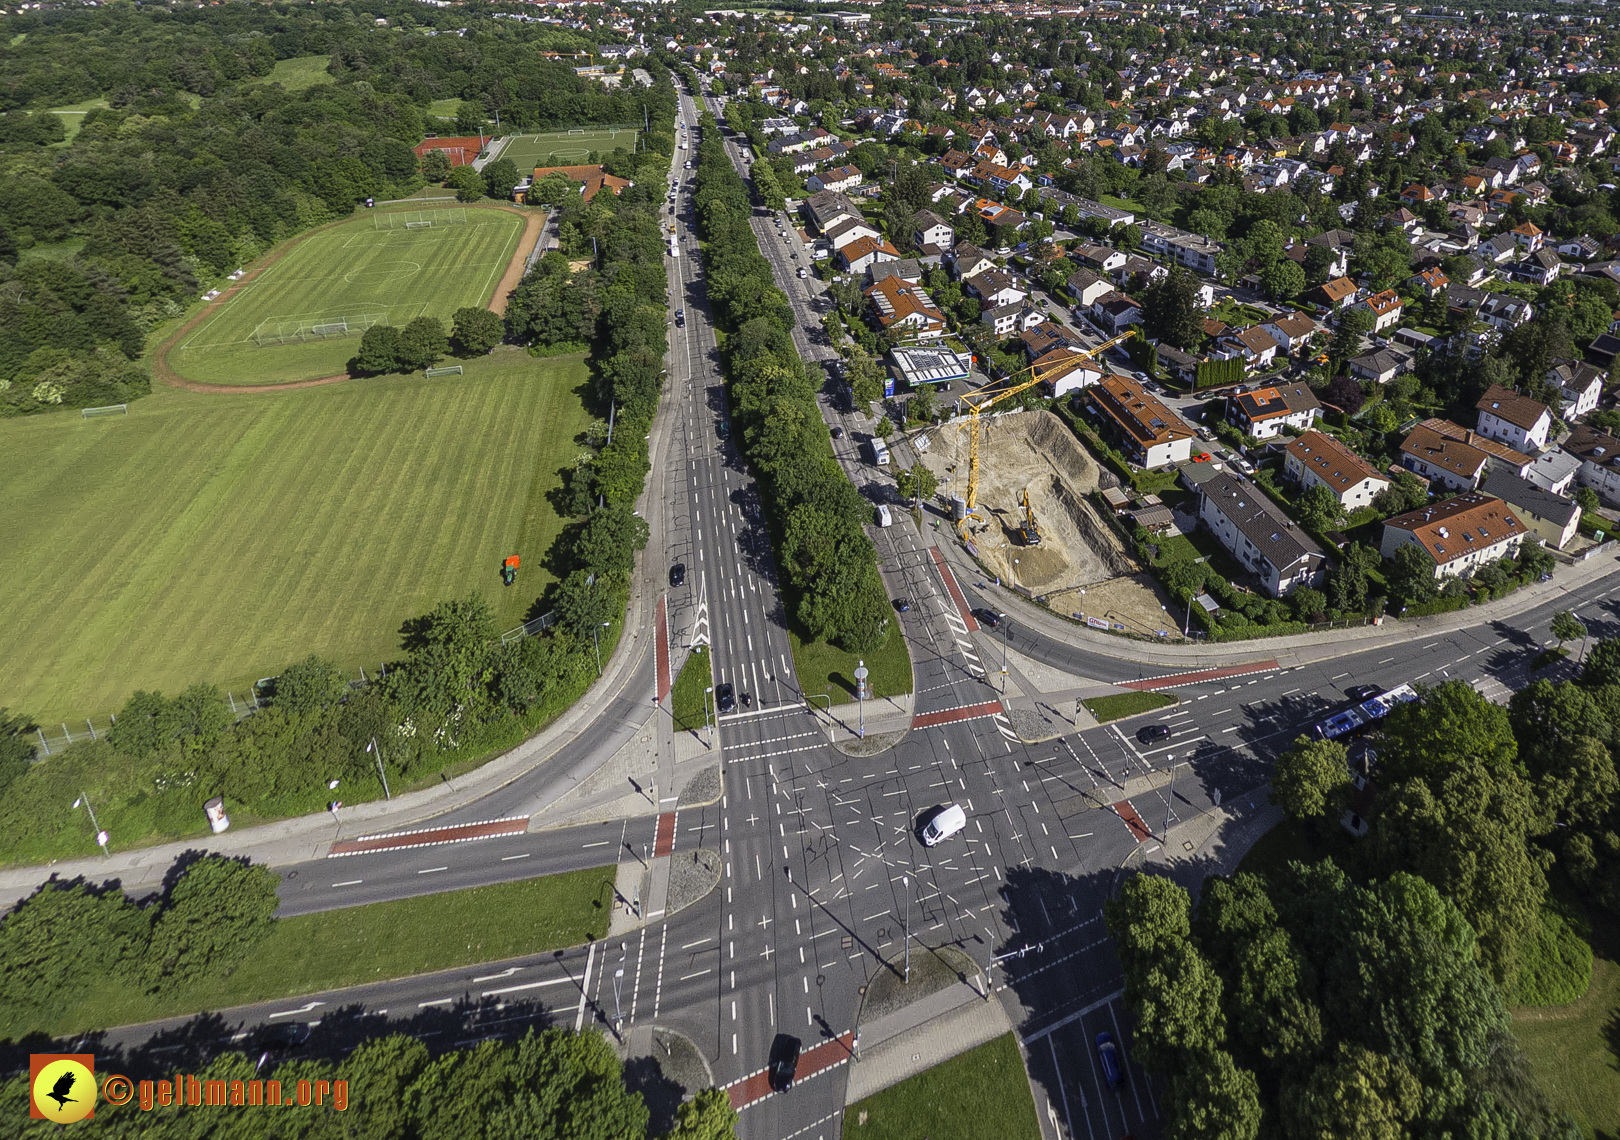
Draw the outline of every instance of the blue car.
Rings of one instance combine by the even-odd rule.
[[[1105,1031],[1098,1034],[1096,1038],[1096,1046],[1105,1081],[1111,1089],[1121,1089],[1124,1084],[1124,1073],[1121,1055],[1110,1033]]]

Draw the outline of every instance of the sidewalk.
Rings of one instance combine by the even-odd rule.
[[[175,859],[189,851],[245,856],[268,866],[282,866],[321,858],[335,839],[408,829],[430,818],[471,806],[495,790],[535,772],[573,741],[600,727],[598,723],[613,715],[613,701],[630,695],[645,712],[627,722],[639,731],[652,714],[650,668],[655,600],[664,586],[658,553],[666,547],[670,498],[663,478],[651,480],[638,501],[638,511],[648,520],[651,536],[632,579],[621,636],[598,681],[550,725],[516,747],[461,776],[387,800],[345,806],[336,813],[322,813],[110,854],[0,870],[0,908],[9,908],[48,879],[119,880],[126,889],[159,885]],[[653,472],[664,470],[674,430],[672,409],[661,406],[649,440]],[[549,810],[555,799],[535,810],[530,826],[552,826]],[[620,749],[592,759],[605,764]],[[661,399],[672,405],[676,395],[666,391]]]
[[[1013,1030],[1002,1003],[987,999],[967,983],[958,983],[859,1029],[855,1058],[850,1069],[844,1102],[847,1106]]]
[[[1276,658],[1280,666],[1291,666],[1446,633],[1512,617],[1614,573],[1620,558],[1606,553],[1569,566],[1557,565],[1550,581],[1532,584],[1502,598],[1451,613],[1405,621],[1388,618],[1379,626],[1371,625],[1236,642],[1159,643],[1118,637],[1072,622],[1033,602],[1009,587],[989,585],[984,592],[994,595],[997,608],[1054,640],[1090,649],[1126,663],[1184,667],[1192,663],[1239,663]],[[953,536],[942,535],[937,545],[960,579],[967,583],[991,582]]]

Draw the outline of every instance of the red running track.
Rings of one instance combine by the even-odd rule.
[[[495,836],[524,833],[528,830],[529,817],[525,816],[464,825],[377,835],[337,841],[329,848],[328,857],[333,857],[469,841]]]
[[[1278,661],[1273,660],[1168,675],[1132,681],[1119,682],[1119,687],[1141,691],[1169,688],[1261,672],[1273,671],[1279,668]]]

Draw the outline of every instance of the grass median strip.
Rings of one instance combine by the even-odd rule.
[[[1083,703],[1100,724],[1133,716],[1177,704],[1180,699],[1174,695],[1154,692],[1131,692],[1120,694],[1084,699]]]
[[[913,675],[903,633],[897,621],[890,621],[884,642],[873,653],[862,655],[851,653],[826,641],[805,642],[799,631],[790,624],[790,644],[798,677],[805,693],[819,706],[821,693],[829,694],[833,705],[855,702],[856,698],[855,668],[863,661],[867,669],[871,698],[897,696],[912,691]]]
[[[990,1133],[1002,1140],[1037,1140],[1041,1135],[1032,1094],[1015,1038],[1008,1033],[854,1104],[845,1109],[843,1134],[846,1140],[909,1140],[917,1136],[933,1140],[976,1140]]]
[[[707,702],[711,699],[704,690],[712,685],[710,657],[703,646],[697,646],[683,666],[673,686],[672,697],[672,713],[676,731],[696,731],[703,728],[708,721],[706,715]],[[711,709],[707,715],[713,716]]]
[[[14,1037],[35,1027],[59,1035],[319,992],[578,945],[603,937],[610,918],[615,869],[609,866],[280,919],[243,965],[223,979],[215,978],[156,997],[109,983],[87,989],[51,1023],[37,1026],[0,1022],[0,1033]],[[352,859],[341,867],[345,877],[354,871]]]

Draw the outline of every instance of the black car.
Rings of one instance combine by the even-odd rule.
[[[311,1031],[308,1023],[296,1022],[284,1022],[267,1026],[257,1034],[255,1040],[260,1050],[267,1053],[286,1053],[301,1049],[310,1036]]]
[[[1160,724],[1144,725],[1136,732],[1136,739],[1143,744],[1148,744],[1169,738],[1172,732],[1168,725]]]
[[[671,566],[669,573],[669,582],[671,587],[678,587],[684,584],[686,573],[686,569],[683,563],[677,563]]]
[[[909,599],[905,598],[898,598],[893,600],[893,605],[896,611],[903,613],[910,611],[912,607]]]
[[[1381,695],[1384,691],[1381,687],[1373,685],[1357,685],[1346,688],[1346,694],[1349,698],[1358,703],[1363,703]]]
[[[974,617],[981,627],[995,630],[1001,622],[1001,616],[986,609],[980,608],[972,611]]]
[[[802,1048],[800,1039],[787,1034],[778,1034],[772,1046],[768,1068],[768,1078],[771,1088],[778,1092],[785,1092],[792,1086]]]
[[[733,685],[726,683],[716,687],[715,692],[716,707],[720,713],[724,714],[734,712],[736,708],[736,700]]]
[[[831,429],[831,437],[834,439],[842,439],[844,436],[844,429],[840,426],[833,426]]]

